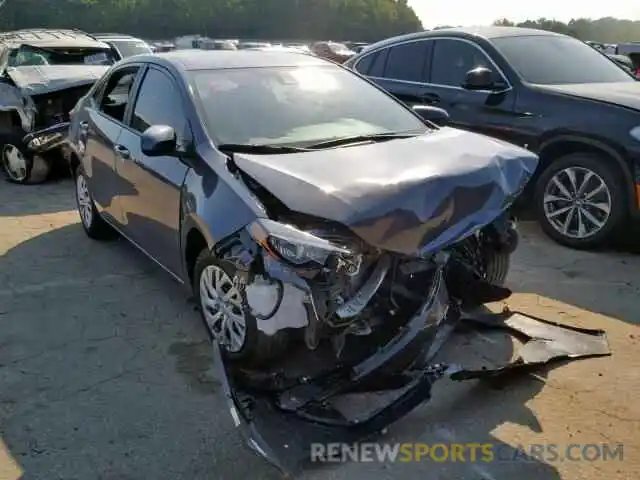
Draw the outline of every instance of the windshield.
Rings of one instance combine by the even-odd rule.
[[[136,55],[141,54],[149,54],[153,53],[151,47],[144,42],[138,41],[111,41],[111,42],[123,58],[125,58]]]
[[[351,72],[333,65],[323,66],[312,66],[195,71],[191,73],[206,128],[218,144],[307,145],[337,138],[398,132],[411,132],[422,133],[427,129],[422,121],[396,101]]]
[[[634,82],[635,80],[614,62],[610,60],[603,54],[586,44],[576,39],[569,37],[546,35],[528,36],[506,37],[493,39],[493,43],[522,78],[526,82],[545,85],[621,82]]]
[[[18,48],[10,51],[7,67],[33,66],[42,65],[110,65],[116,62],[113,56],[109,51],[102,49],[85,49],[79,48],[75,49],[65,48],[61,49],[51,48],[39,48],[27,45],[23,45]]]

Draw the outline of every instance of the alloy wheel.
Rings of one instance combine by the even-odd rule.
[[[87,184],[84,175],[78,174],[76,181],[76,195],[79,213],[83,223],[86,228],[90,228],[93,221],[93,205]]]
[[[22,182],[26,180],[27,176],[27,160],[19,148],[10,144],[4,146],[2,154],[3,165],[6,172],[10,179],[16,182]]]
[[[543,205],[545,217],[551,226],[565,237],[583,239],[593,236],[603,229],[611,214],[612,204],[612,196],[609,188],[603,178],[592,170],[582,167],[569,167],[559,171],[551,178],[546,187],[543,198]]]
[[[230,352],[236,353],[242,349],[245,343],[247,330],[243,299],[240,289],[234,280],[220,267],[216,265],[208,265],[202,271],[199,281],[201,305],[205,320],[212,334],[221,345]]]

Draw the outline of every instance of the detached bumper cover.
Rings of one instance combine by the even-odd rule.
[[[215,359],[235,424],[247,436],[249,446],[283,472],[289,474],[299,471],[311,458],[312,443],[355,442],[370,438],[430,398],[433,385],[444,376],[459,381],[500,375],[508,371],[532,368],[558,360],[611,355],[604,331],[573,328],[510,311],[499,314],[480,313],[461,316],[453,311],[445,311],[445,318],[435,326],[427,322],[426,315],[438,308],[436,300],[413,318],[406,328],[375,354],[357,365],[339,368],[318,378],[308,379],[302,384],[269,391],[248,386],[224,359],[218,347],[214,345]],[[453,332],[454,327],[461,324],[467,327],[494,328],[504,329],[530,339],[523,345],[515,361],[491,369],[469,370],[457,365],[429,364],[444,339],[424,342],[425,349],[412,355],[413,360],[397,371],[389,368],[411,345],[433,335],[440,337]]]
[[[69,122],[63,122],[28,134],[23,138],[23,142],[30,151],[39,153],[54,149],[64,144],[67,139],[67,134],[69,127]]]

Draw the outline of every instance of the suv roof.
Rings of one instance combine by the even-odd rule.
[[[142,39],[129,35],[125,34],[113,33],[96,33],[91,35],[98,40],[128,40],[143,41]]]
[[[29,44],[38,47],[63,47],[94,48],[107,47],[106,45],[87,33],[79,30],[65,29],[24,29],[0,33],[0,44],[11,45]]]

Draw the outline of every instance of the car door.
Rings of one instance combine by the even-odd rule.
[[[424,87],[427,77],[427,70],[430,60],[433,42],[426,40],[416,40],[399,44],[370,54],[359,61],[355,69],[368,77],[381,87],[409,106],[427,103],[424,96],[429,94]]]
[[[170,73],[158,67],[150,66],[144,74],[127,125],[122,131],[118,142],[121,153],[116,162],[116,169],[121,179],[133,187],[132,195],[122,202],[126,234],[142,249],[165,268],[175,275],[180,276],[182,267],[180,251],[181,194],[181,188],[189,168],[178,155],[149,157],[143,154],[141,148],[141,135],[152,125],[168,125],[176,130],[179,145],[190,144],[191,134],[178,84]]]
[[[100,85],[93,98],[88,99],[85,110],[79,113],[78,131],[76,135],[78,148],[81,154],[96,207],[106,217],[117,226],[122,226],[122,210],[119,202],[123,191],[115,167],[118,141],[123,128],[125,116],[136,79],[140,69],[140,65],[127,65],[113,71]]]
[[[495,63],[480,46],[469,40],[457,38],[437,38],[433,47],[424,98],[432,105],[446,109],[450,116],[452,126],[482,133],[506,140],[511,140],[512,132],[510,125],[513,119],[515,103],[515,93],[508,80]],[[482,65],[493,71],[495,88],[488,90],[470,90],[463,87],[467,72]]]

